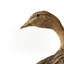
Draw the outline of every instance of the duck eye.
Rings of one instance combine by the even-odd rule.
[[[37,17],[41,15],[40,14],[36,14]]]

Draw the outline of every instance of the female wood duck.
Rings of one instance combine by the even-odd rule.
[[[34,26],[42,28],[46,28],[51,29],[55,31],[59,37],[60,41],[60,47],[58,51],[53,55],[43,60],[42,60],[36,64],[64,64],[64,29],[60,21],[57,17],[50,13],[46,11],[39,11],[35,13],[34,13],[24,25],[23,26],[22,25],[20,29],[31,26]]]

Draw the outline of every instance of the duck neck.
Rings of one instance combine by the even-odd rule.
[[[53,28],[53,29],[57,34],[59,36],[60,42],[60,49],[64,49],[64,29],[60,22],[58,22],[60,23]],[[58,21],[59,21],[59,20],[58,19]]]

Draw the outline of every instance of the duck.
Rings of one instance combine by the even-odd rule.
[[[36,27],[49,29],[54,30],[57,34],[60,40],[60,46],[58,50],[55,54],[48,57],[38,62],[37,64],[64,64],[64,28],[61,23],[59,19],[53,14],[47,11],[38,11],[34,13],[33,13],[25,24],[24,24],[19,28],[21,29],[32,26],[36,26]]]

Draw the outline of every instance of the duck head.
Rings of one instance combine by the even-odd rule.
[[[61,24],[58,19],[57,17],[50,13],[46,11],[39,11],[33,14],[32,15],[24,25],[23,26],[22,25],[20,29],[30,26],[34,26],[42,28],[46,28],[55,29],[57,25],[58,26],[61,25]]]
[[[52,14],[46,11],[41,11],[37,12],[33,14],[32,15],[24,25],[20,27],[20,29],[31,26],[34,26],[42,28],[47,28],[51,29],[55,31],[59,37],[60,41],[60,50],[63,49],[64,49],[64,28],[58,18]]]

